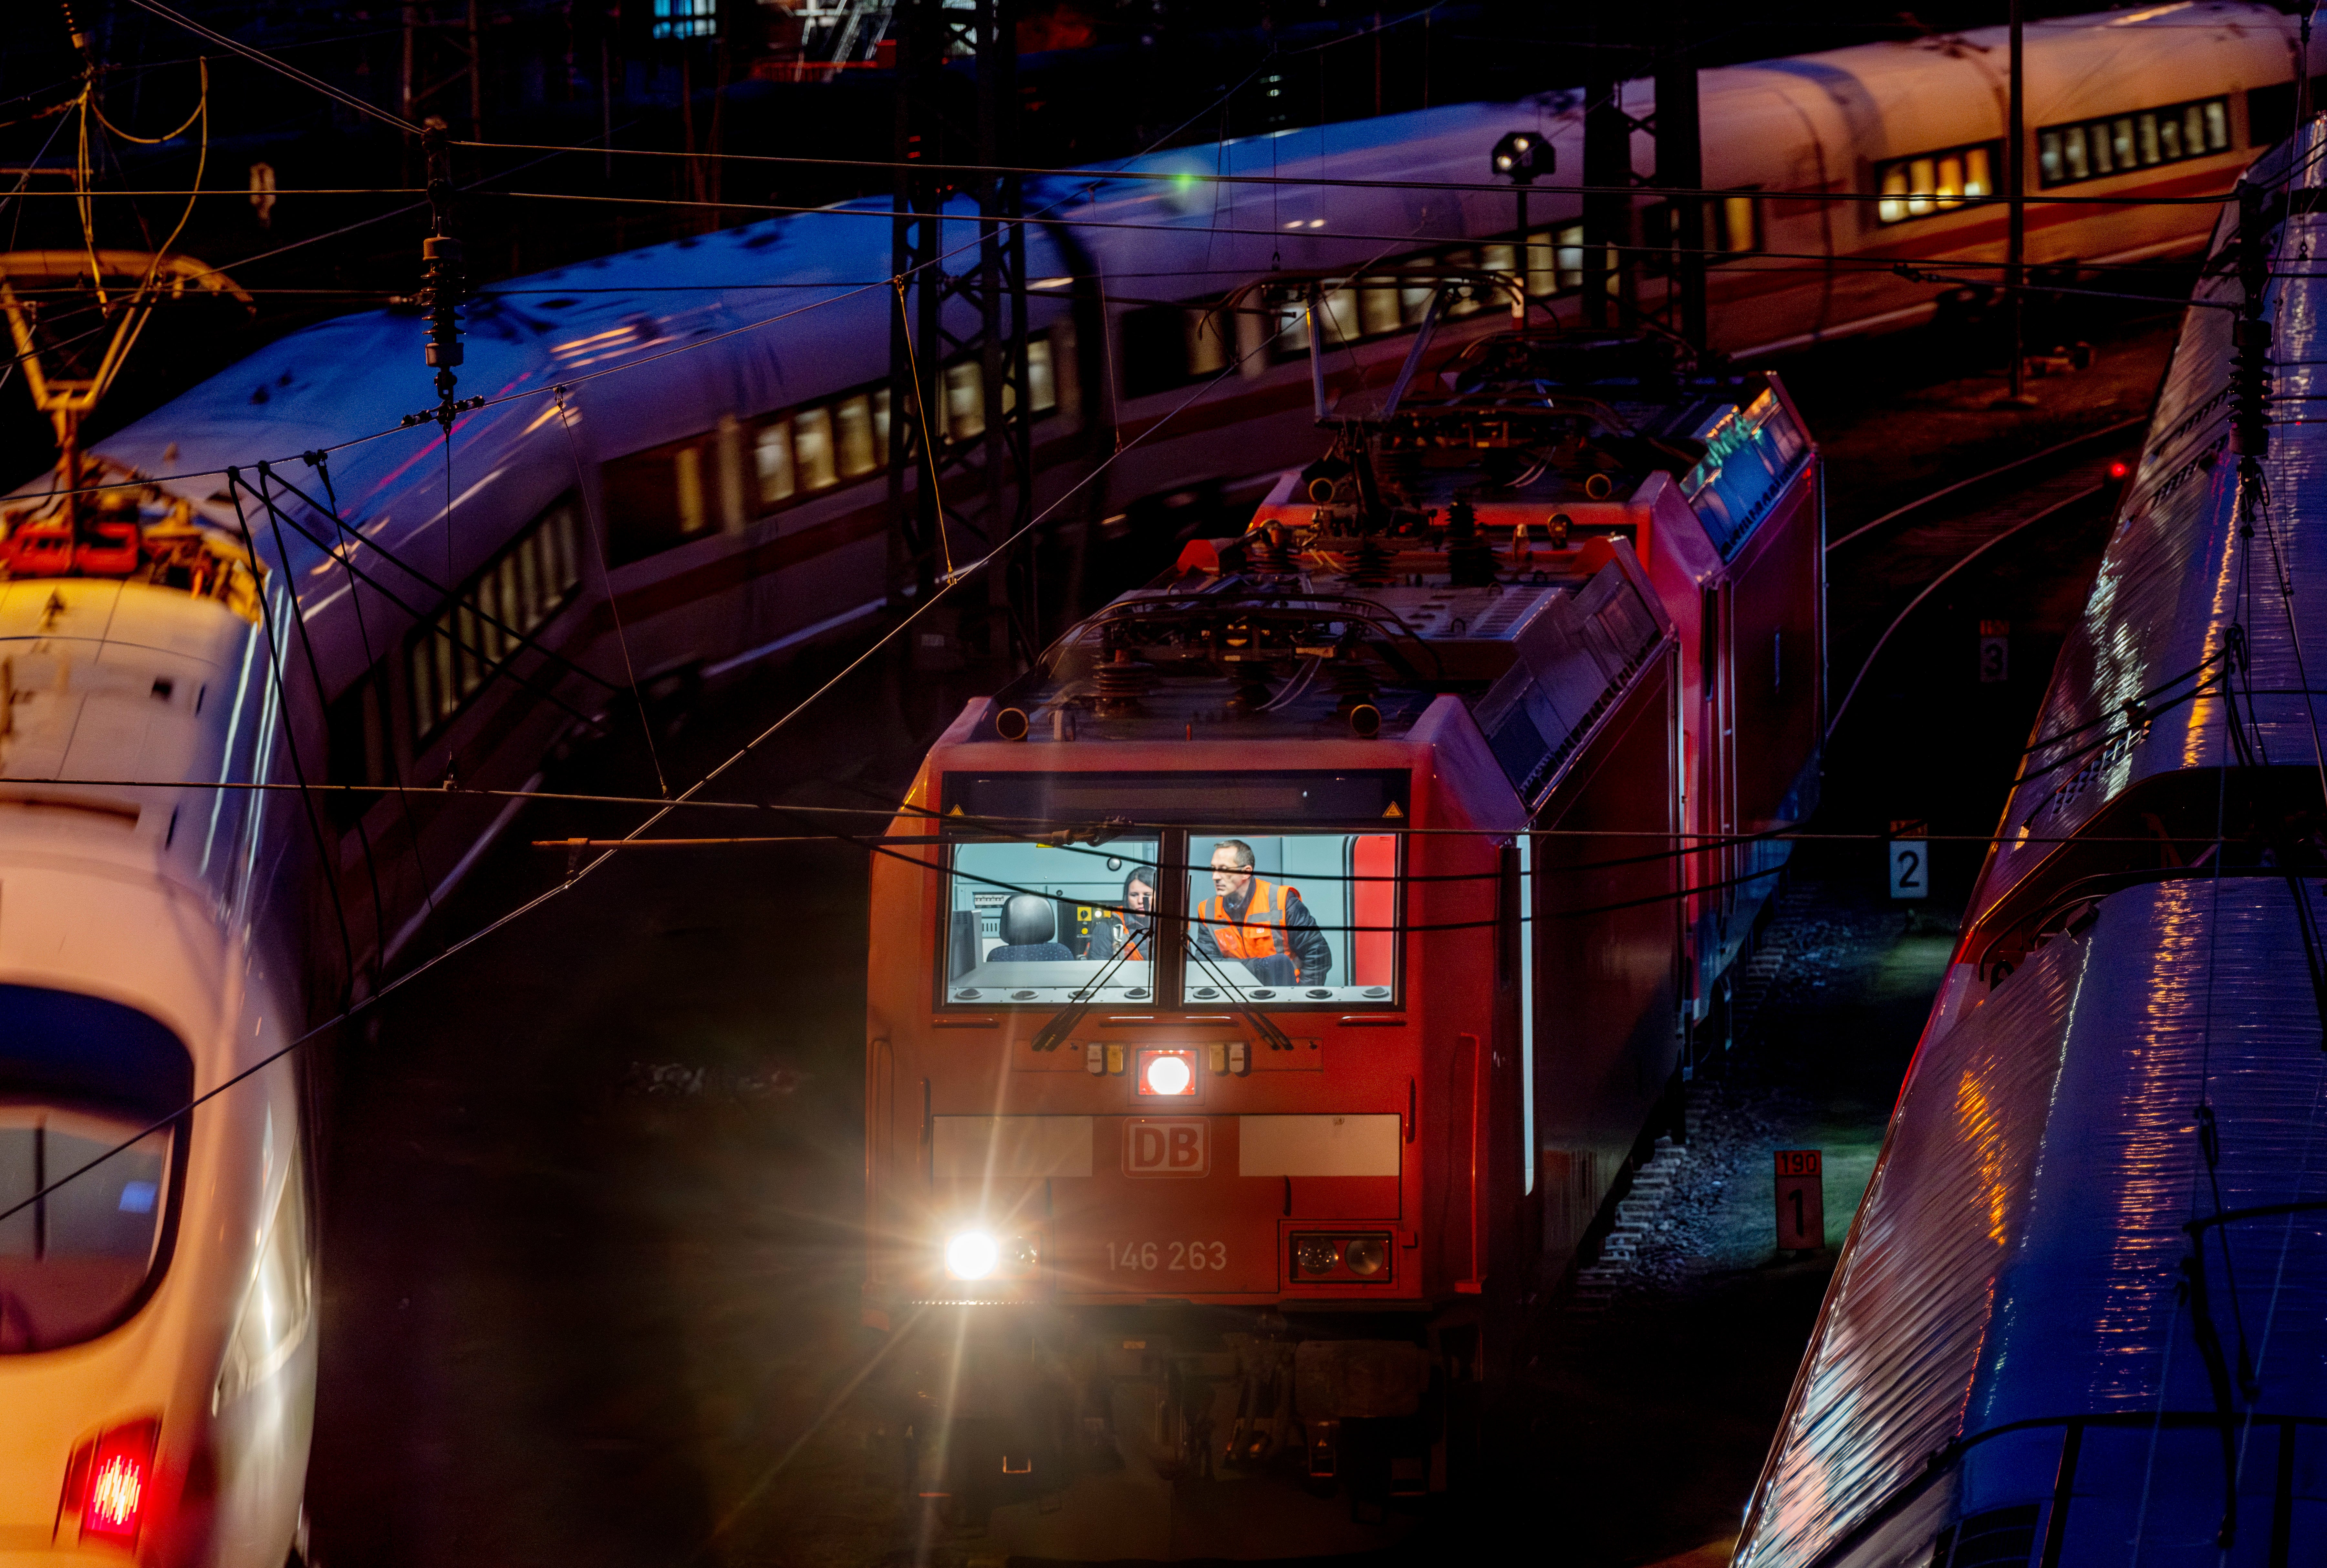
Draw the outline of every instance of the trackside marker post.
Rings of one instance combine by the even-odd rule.
[[[1780,1150],[1775,1152],[1776,1244],[1780,1250],[1822,1250],[1826,1245],[1823,1204],[1821,1150]]]
[[[1979,621],[1978,656],[1978,679],[1983,684],[2006,683],[2010,679],[2009,658],[2010,632],[2008,621],[1984,619]]]
[[[1895,900],[1919,900],[1927,896],[1929,889],[1929,850],[1926,822],[1920,820],[1893,820],[1891,824],[1891,841],[1888,845],[1890,896]]]

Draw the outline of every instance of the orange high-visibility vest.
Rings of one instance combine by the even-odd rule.
[[[1256,876],[1251,888],[1251,897],[1240,924],[1227,910],[1225,898],[1217,895],[1200,907],[1198,918],[1210,929],[1217,948],[1226,957],[1247,958],[1291,954],[1286,919],[1287,901],[1299,896],[1295,888],[1276,885]]]

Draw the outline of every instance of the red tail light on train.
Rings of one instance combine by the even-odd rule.
[[[77,1449],[69,1466],[60,1511],[60,1516],[79,1515],[79,1535],[81,1541],[125,1546],[135,1545],[149,1502],[158,1423],[149,1419],[117,1425]]]

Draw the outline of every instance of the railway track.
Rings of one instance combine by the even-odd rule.
[[[1836,733],[1864,682],[1900,629],[1960,574],[1998,548],[2047,522],[2078,519],[2115,495],[2138,450],[2146,417],[2125,420],[1942,487],[1844,534],[1827,544],[1830,666],[1842,694],[1829,713],[1827,736]]]

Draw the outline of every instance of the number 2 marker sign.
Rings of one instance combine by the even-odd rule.
[[[1822,1153],[1817,1150],[1780,1150],[1775,1152],[1776,1246],[1786,1250],[1823,1250],[1825,1244],[1822,1184]]]
[[[1929,857],[1925,822],[1895,820],[1891,824],[1892,838],[1888,845],[1890,896],[1894,899],[1920,900],[1929,895]]]

